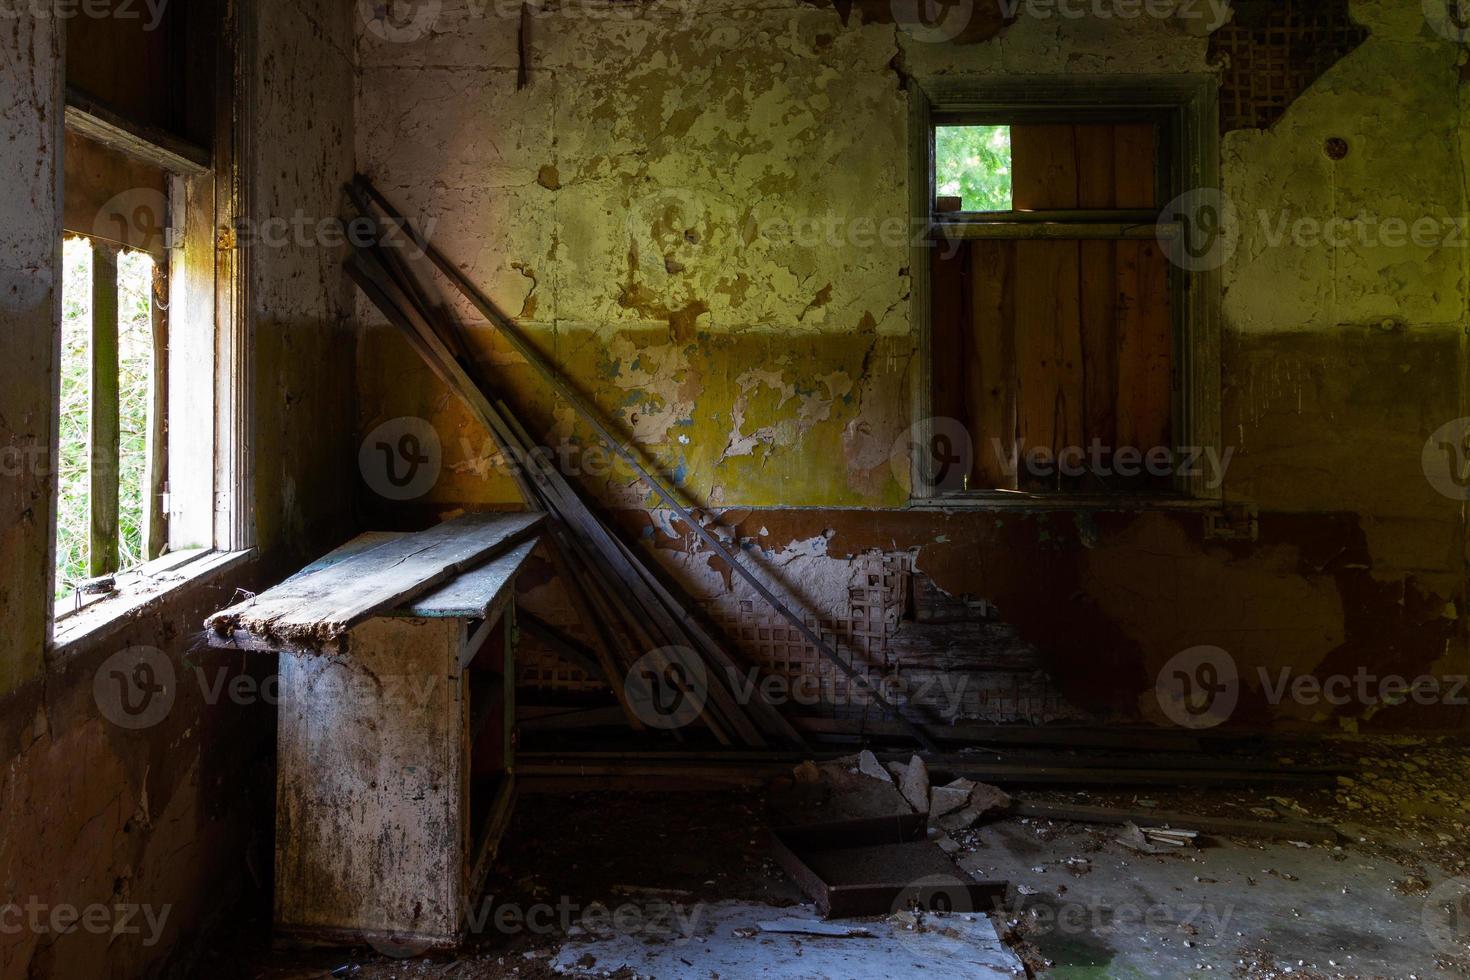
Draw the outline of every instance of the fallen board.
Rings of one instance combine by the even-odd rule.
[[[809,838],[798,843],[780,829],[772,833],[772,846],[778,862],[816,906],[818,914],[824,919],[888,914],[917,905],[925,908],[968,913],[988,911],[992,904],[1004,900],[1009,882],[998,880],[979,881],[958,866],[932,840],[869,843],[875,836],[867,830],[845,830],[830,827],[820,844]]]
[[[334,641],[356,624],[385,609],[391,609],[433,590],[444,581],[527,539],[545,519],[538,513],[471,513],[420,532],[397,537],[297,575],[251,599],[210,616],[205,625],[219,634],[242,630],[262,638],[310,647]]]

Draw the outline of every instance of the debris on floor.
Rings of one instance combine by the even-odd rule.
[[[780,977],[795,980],[827,980],[838,977],[860,980],[886,980],[918,974],[936,977],[1011,978],[1026,976],[1021,960],[1002,941],[986,914],[925,915],[924,919],[885,917],[863,922],[861,933],[845,926],[835,935],[809,905],[780,911],[757,904],[729,900],[705,907],[690,936],[668,939],[627,932],[577,938],[560,946],[551,961],[552,969],[567,975],[605,974],[625,969],[637,976],[671,980],[708,980],[712,977]],[[776,932],[762,927],[778,914],[783,928]]]

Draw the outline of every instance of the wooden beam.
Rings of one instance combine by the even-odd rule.
[[[523,609],[519,611],[518,622],[525,631],[541,640],[559,659],[593,677],[602,673],[594,653],[576,640],[538,617]]]
[[[386,216],[394,220],[456,289],[485,317],[568,404],[585,420],[603,442],[641,477],[644,483],[716,554],[749,584],[777,612],[790,623],[817,652],[854,683],[867,688],[875,703],[898,718],[919,743],[931,751],[936,747],[923,730],[908,720],[882,693],[872,681],[845,660],[755,574],[696,519],[676,496],[655,478],[623,441],[613,434],[585,400],[488,298],[464,276],[463,272],[415,229],[365,177],[357,176],[354,187],[371,198]]]
[[[118,531],[120,430],[118,365],[119,352],[118,250],[110,245],[93,244],[92,296],[89,500],[90,504],[90,542],[88,566],[91,577],[118,571],[119,553]]]
[[[120,152],[173,173],[184,175],[200,175],[208,172],[212,163],[209,150],[158,129],[136,123],[112,111],[73,87],[68,86],[65,114],[65,129],[114,148]]]
[[[994,222],[940,221],[933,225],[933,232],[940,237],[953,240],[998,239],[1091,240],[1145,240],[1170,239],[1178,236],[1180,225],[1173,223],[1156,223],[1152,220],[1145,223],[1103,222],[1074,221],[1043,222]]]
[[[144,495],[142,542],[144,560],[152,560],[160,556],[167,541],[167,511],[164,505],[164,497],[167,484],[167,453],[166,430],[168,378],[168,283],[167,262],[155,259],[150,294],[151,326],[151,352],[149,402],[146,437],[146,469],[143,488]]]

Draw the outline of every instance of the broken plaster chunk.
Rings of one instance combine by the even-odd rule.
[[[930,817],[939,817],[956,811],[968,805],[971,792],[975,785],[972,781],[965,779],[958,779],[946,785],[933,787],[929,806]]]
[[[939,790],[954,788],[958,782],[971,783],[965,804],[962,808],[941,816],[935,823],[941,830],[952,831],[966,829],[982,816],[1007,810],[1012,802],[1009,795],[996,787],[981,783],[974,783],[968,780],[957,780],[945,787],[936,788],[936,794]]]
[[[930,787],[927,766],[919,756],[914,755],[907,764],[892,762],[886,764],[887,769],[906,800],[914,811],[920,813],[927,813],[929,809],[929,797]]]
[[[887,782],[893,782],[892,778],[887,771],[870,750],[863,750],[858,757],[858,770],[864,775]]]

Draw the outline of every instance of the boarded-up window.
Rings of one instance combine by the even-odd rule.
[[[932,253],[932,399],[935,416],[961,420],[973,443],[973,462],[964,490],[1101,493],[1169,490],[1175,482],[1165,466],[1148,464],[1150,450],[1156,462],[1173,442],[1175,342],[1171,266],[1153,232],[1161,189],[1169,186],[1162,166],[1165,129],[1151,120],[1010,123],[1006,141],[991,137],[986,145],[1007,147],[1004,181],[971,180],[959,201],[936,182],[936,239]],[[975,208],[967,198],[999,200],[988,188],[1004,186],[1011,193],[1010,211]]]

